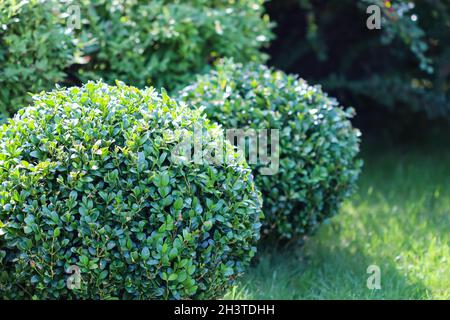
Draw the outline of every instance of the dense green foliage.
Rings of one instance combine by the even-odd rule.
[[[271,64],[288,72],[299,73],[308,80],[321,83],[326,91],[335,93],[347,104],[354,105],[360,115],[365,111],[376,109],[377,114],[385,114],[388,109],[394,114],[407,115],[398,118],[392,125],[401,126],[408,117],[418,112],[433,118],[437,117],[450,119],[450,36],[449,28],[450,14],[450,2],[443,0],[395,0],[391,1],[377,0],[286,0],[269,2],[268,13],[278,26],[276,30],[277,39],[272,43],[269,53],[272,57]],[[368,30],[365,22],[369,16],[366,12],[367,6],[377,4],[381,9],[381,30]]]
[[[87,40],[86,55],[90,57],[90,62],[82,72],[82,80],[101,78],[107,81],[118,79],[137,86],[154,85],[171,89],[180,84],[186,84],[191,80],[193,75],[203,70],[218,57],[233,57],[238,61],[263,61],[266,57],[258,50],[271,39],[270,24],[267,16],[263,17],[264,11],[263,4],[266,0],[245,0],[241,1],[221,0],[178,0],[132,1],[87,0],[83,2],[83,24],[81,32]]]
[[[220,57],[233,57],[238,61],[264,61],[268,57],[259,50],[266,45],[272,37],[270,21],[264,13],[263,0],[244,0],[240,1],[226,0],[156,0],[152,1],[134,0],[111,1],[107,0],[35,0],[25,1],[8,0],[0,2],[0,113],[10,115],[32,100],[27,92],[34,93],[51,88],[57,83],[78,85],[87,81],[102,79],[111,84],[118,80],[140,87],[151,85],[171,89],[180,84],[186,85],[195,74],[208,68],[210,63]]]
[[[283,299],[411,299],[450,298],[448,211],[450,206],[448,152],[441,152],[449,134],[427,118],[450,119],[450,1],[444,0],[13,0],[0,0],[0,125],[17,112],[16,116],[0,127],[0,299],[206,299],[210,298]],[[262,65],[266,63],[319,84],[345,105],[353,105],[359,113],[354,121],[367,133],[375,128],[377,143],[384,129],[425,140],[424,130],[441,134],[428,142],[439,147],[414,149],[395,143],[396,150],[371,148],[364,156],[367,163],[356,195],[340,209],[342,201],[353,193],[363,163],[358,158],[360,135],[350,122],[355,113],[304,80]],[[222,129],[279,129],[279,167],[273,176],[262,173],[265,163],[245,163],[239,149],[224,141]],[[262,251],[248,275],[237,282],[255,254],[261,227],[266,236],[286,244],[286,252],[269,240],[259,245]],[[375,4],[381,8],[381,30],[368,30],[366,8]],[[380,266],[382,291],[367,289],[368,265]],[[199,163],[195,147],[179,157],[180,146],[201,140],[203,148]],[[156,86],[175,92],[191,83],[180,92],[179,104]],[[299,250],[290,243],[299,238],[303,240]],[[328,222],[313,236],[321,222]],[[345,213],[330,220],[339,211]]]
[[[192,133],[192,125],[201,126],[204,142],[211,146],[219,143],[220,137],[216,125],[210,122],[198,111],[178,105],[164,93],[159,94],[151,88],[142,91],[119,83],[115,86],[91,82],[80,88],[60,89],[37,96],[34,105],[23,109],[0,129],[0,298],[140,298],[211,298],[219,296],[242,272],[255,252],[255,242],[259,238],[260,198],[254,187],[250,170],[228,143],[227,163],[213,165],[173,161],[172,152],[182,138]],[[79,266],[81,273],[81,287],[70,290],[66,285],[70,266]]]
[[[349,195],[353,189],[362,163],[355,158],[359,150],[359,130],[353,129],[349,120],[353,114],[353,109],[343,110],[334,99],[330,98],[317,86],[309,86],[305,81],[258,64],[250,64],[244,67],[229,60],[217,65],[217,69],[199,78],[196,82],[181,92],[181,98],[198,107],[204,107],[209,118],[229,128],[279,129],[279,172],[275,175],[263,175],[254,170],[256,183],[264,195],[264,212],[267,218],[266,231],[273,230],[284,239],[305,235],[315,230],[318,224],[336,213],[341,201]],[[263,165],[259,163],[253,169],[257,169]]]
[[[34,92],[52,88],[56,82],[61,82],[65,78],[64,68],[69,65],[73,57],[75,47],[72,41],[74,34],[63,26],[61,15],[55,10],[53,1],[39,0],[22,1],[8,0],[0,1],[0,117],[4,118],[31,102],[31,97],[27,92]]]

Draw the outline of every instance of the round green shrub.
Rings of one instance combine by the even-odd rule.
[[[354,113],[353,109],[345,110],[339,106],[336,100],[329,97],[317,86],[310,86],[302,79],[256,64],[251,64],[245,67],[228,59],[218,64],[217,68],[208,74],[200,76],[195,83],[180,92],[181,99],[188,101],[193,105],[204,108],[209,118],[229,128],[279,129],[279,169],[275,175],[262,175],[257,171],[263,166],[260,162],[253,165],[256,183],[263,195],[263,210],[266,217],[265,233],[273,231],[276,236],[286,239],[305,235],[314,231],[319,223],[336,213],[340,203],[353,191],[362,163],[356,157],[359,151],[359,130],[353,129],[349,120]]]
[[[85,55],[91,60],[80,69],[81,81],[103,79],[108,82],[113,82],[117,79],[141,87],[149,85],[165,88],[171,90],[178,85],[186,85],[192,80],[192,76],[207,68],[210,63],[219,57],[232,57],[241,62],[266,60],[266,55],[258,51],[272,38],[270,21],[264,13],[263,0],[163,0],[151,1],[121,0],[117,1],[103,0],[81,0],[83,23],[80,33],[85,45]]]
[[[58,7],[58,2],[53,0],[32,0],[28,1],[2,0],[0,4],[0,117],[4,118],[31,102],[31,97],[27,92],[36,92],[52,88],[56,82],[61,82],[65,77],[64,68],[70,64],[73,58],[75,47],[73,39],[73,30],[66,28],[65,22]]]
[[[228,143],[228,160],[222,164],[195,163],[191,161],[177,162],[172,154],[182,138],[192,133],[192,125],[200,126],[204,143],[215,145],[220,139],[217,126],[209,121],[200,112],[178,104],[164,93],[159,94],[151,88],[141,90],[118,83],[114,86],[90,82],[80,88],[59,89],[36,96],[34,105],[23,109],[0,130],[0,298],[14,299],[21,298],[55,299],[60,298],[91,298],[151,299],[214,298],[223,293],[243,271],[256,251],[255,244],[259,237],[260,197],[254,186],[250,170],[237,156]],[[81,284],[77,287],[76,268],[81,274]]]

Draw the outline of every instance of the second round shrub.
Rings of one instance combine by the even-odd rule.
[[[321,222],[335,214],[343,200],[350,195],[354,188],[362,163],[356,158],[359,151],[359,131],[353,128],[350,119],[354,113],[353,109],[343,109],[335,99],[329,97],[317,86],[310,86],[303,80],[255,63],[244,66],[231,60],[224,60],[210,73],[198,77],[197,81],[180,92],[181,99],[199,108],[204,108],[209,118],[223,125],[224,129],[279,129],[279,169],[275,175],[265,175],[258,173],[263,164],[257,163],[253,165],[256,183],[263,194],[264,212],[266,216],[265,233],[272,233],[283,239],[303,236],[312,233]]]

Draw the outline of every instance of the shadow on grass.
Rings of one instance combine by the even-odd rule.
[[[235,288],[225,298],[271,299],[450,299],[449,261],[450,193],[450,151],[434,145],[388,149],[364,148],[365,165],[359,184],[359,190],[351,200],[345,204],[340,213],[326,224],[321,226],[318,233],[307,240],[304,246],[292,246],[284,250],[264,245],[259,251],[257,261]],[[381,290],[371,290],[367,288],[367,268],[371,265],[378,265],[381,271]]]
[[[232,299],[420,299],[427,295],[426,287],[420,282],[411,282],[405,274],[401,274],[397,269],[395,263],[395,257],[382,259],[378,257],[374,259],[367,256],[357,247],[327,246],[315,244],[311,246],[308,241],[303,249],[291,248],[284,250],[265,248],[261,250],[255,264],[247,273],[236,288],[225,297]],[[381,290],[370,290],[367,286],[367,279],[371,274],[367,274],[367,267],[374,264],[381,268]]]

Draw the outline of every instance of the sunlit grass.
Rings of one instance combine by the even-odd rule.
[[[262,250],[255,265],[226,297],[230,299],[450,299],[450,153],[437,149],[392,150],[380,152],[373,151],[365,154],[365,168],[360,180],[358,193],[344,205],[339,215],[321,227],[320,231],[308,240],[303,248],[296,247],[285,250],[266,248]],[[367,289],[367,267],[374,264],[381,268],[381,290],[371,290]]]

